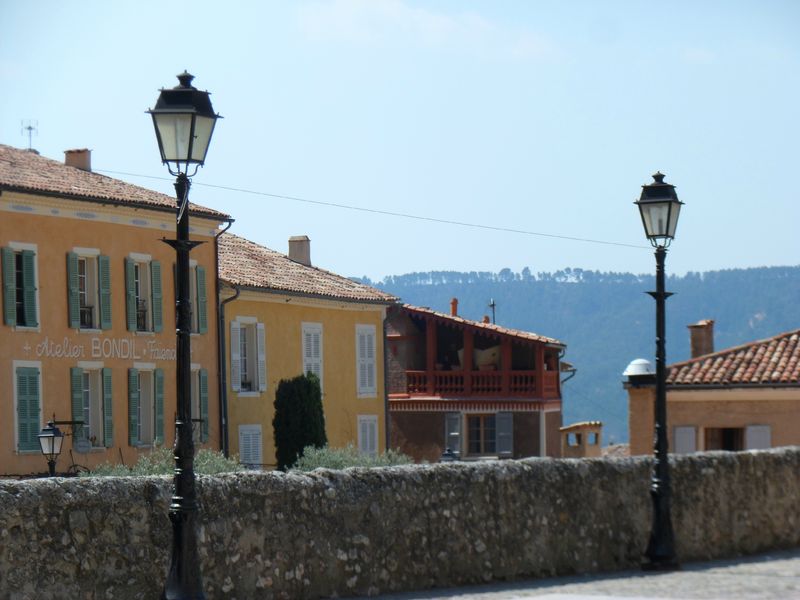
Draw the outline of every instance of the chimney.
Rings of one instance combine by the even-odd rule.
[[[450,304],[450,312],[451,316],[458,316],[458,299],[456,298],[452,298]]]
[[[288,255],[291,260],[307,266],[311,266],[310,253],[310,240],[307,236],[303,235],[301,236],[293,236],[289,238],[289,251]]]
[[[706,319],[692,325],[688,325],[690,332],[691,358],[707,355],[714,352],[714,338],[713,331],[714,321]]]
[[[74,167],[91,173],[91,149],[73,149],[65,151],[65,165],[67,166]]]
[[[484,315],[482,321],[482,323],[487,324],[491,323],[490,318],[488,315]]]

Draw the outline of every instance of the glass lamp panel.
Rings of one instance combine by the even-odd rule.
[[[672,202],[669,220],[668,235],[670,238],[674,238],[680,212],[681,206],[681,202]]]
[[[207,152],[216,119],[215,117],[198,116],[195,119],[195,137],[190,160],[196,162],[203,163]]]
[[[52,438],[53,440],[53,455],[56,456],[60,455],[62,446],[63,439],[63,435],[56,435]]]
[[[38,438],[43,456],[44,455],[48,457],[52,455],[53,443],[53,436],[49,434],[40,434]]]
[[[654,238],[666,237],[668,233],[669,202],[644,202],[639,205],[647,237]]]
[[[153,116],[161,144],[162,159],[166,162],[185,162],[189,157],[191,133],[192,114],[160,113]]]

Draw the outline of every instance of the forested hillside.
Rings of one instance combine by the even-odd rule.
[[[429,272],[387,277],[381,282],[364,281],[398,296],[405,302],[448,313],[450,298],[458,297],[460,316],[478,320],[491,313],[490,300],[496,301],[496,323],[554,337],[567,344],[566,359],[577,367],[577,375],[564,385],[564,423],[592,419],[603,420],[605,442],[627,442],[627,397],[622,387],[622,372],[632,359],[642,357],[653,361],[655,350],[655,302],[645,292],[655,289],[654,276],[623,273],[605,273],[568,268],[554,273],[533,273],[526,267],[519,274],[503,268],[500,272]],[[667,302],[667,363],[689,359],[689,336],[685,326],[707,318],[715,320],[715,346],[717,350],[770,336],[800,327],[800,266],[727,270],[668,277],[667,290],[676,293]]]

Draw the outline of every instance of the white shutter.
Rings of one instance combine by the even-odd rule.
[[[322,346],[322,325],[315,323],[305,323],[302,325],[303,337],[303,373],[312,372],[319,378],[321,389],[323,385]]]
[[[509,412],[500,412],[496,414],[496,449],[499,455],[509,456],[513,454],[513,414]]]
[[[359,449],[362,454],[368,455],[373,457],[377,455],[377,416],[371,415],[358,416],[358,443]]]
[[[376,383],[375,340],[375,327],[371,325],[357,325],[356,331],[357,359],[357,389],[359,397],[373,397],[377,394]]]
[[[749,450],[758,449],[766,449],[772,447],[771,440],[771,427],[767,425],[753,425],[751,426],[747,426],[745,432],[745,449]]]
[[[240,328],[240,324],[236,321],[231,321],[230,345],[231,367],[231,388],[235,391],[239,391],[241,386],[240,343],[241,345],[240,337],[241,333]]]
[[[267,387],[266,353],[265,338],[265,327],[263,323],[258,323],[257,327],[258,379],[258,387],[259,391],[266,391]]]
[[[239,425],[239,462],[252,468],[257,468],[261,466],[262,462],[262,431],[260,423],[252,425]]]
[[[461,413],[446,413],[445,449],[450,449],[453,453],[460,454],[461,452],[461,429],[462,417]]]
[[[673,452],[677,454],[685,454],[692,453],[697,451],[696,442],[696,427],[692,426],[676,426],[673,430],[673,439],[674,445]]]

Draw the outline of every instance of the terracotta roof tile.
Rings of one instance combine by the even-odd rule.
[[[672,386],[736,385],[782,385],[789,384],[800,385],[800,329],[777,335],[771,338],[750,343],[671,365],[669,369],[667,383]]]
[[[221,280],[234,285],[265,290],[294,293],[351,301],[391,303],[397,300],[389,294],[339,275],[313,266],[307,266],[292,260],[285,255],[230,233],[224,233],[219,238],[219,276]]]
[[[476,321],[465,319],[461,317],[435,311],[428,308],[403,304],[402,306],[409,311],[423,315],[431,315],[443,319],[451,320],[454,322],[471,326],[501,334],[508,335],[534,341],[537,341],[561,346],[565,346],[565,344],[556,339],[521,330],[504,327],[495,324]]]
[[[176,198],[97,173],[85,171],[42,156],[35,152],[15,148],[0,144],[0,188],[24,192],[55,194],[71,198],[102,202],[108,201],[161,210],[175,210]],[[190,203],[191,214],[229,220],[228,215],[212,209]]]

